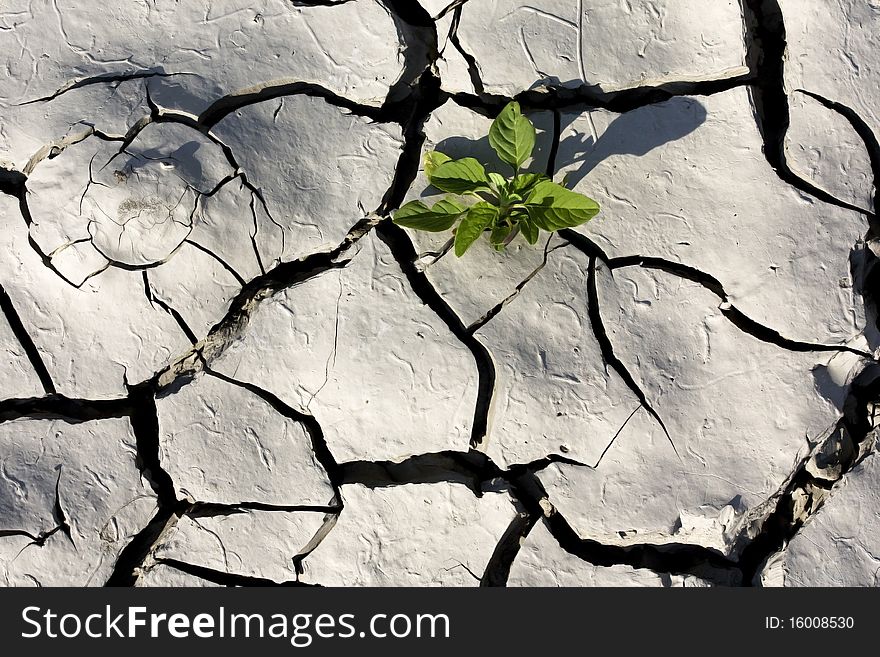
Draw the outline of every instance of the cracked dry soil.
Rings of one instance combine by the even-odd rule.
[[[878,277],[880,4],[853,0],[630,1],[592,0],[226,0],[109,2],[100,16],[73,0],[10,0],[0,11],[0,250],[0,581],[5,585],[237,586],[241,585],[876,586],[880,565],[876,405],[880,396]],[[460,261],[448,252],[447,236],[412,232],[390,223],[390,213],[409,199],[433,196],[419,164],[429,148],[499,166],[485,138],[492,116],[515,98],[539,129],[531,167],[599,200],[603,212],[587,225],[497,254],[480,242]]]

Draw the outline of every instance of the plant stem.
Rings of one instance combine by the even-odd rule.
[[[515,237],[516,237],[520,230],[520,226],[521,225],[517,224],[505,239],[502,243],[502,246],[505,247],[510,244]]]

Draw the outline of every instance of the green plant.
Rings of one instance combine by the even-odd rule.
[[[424,170],[431,185],[448,194],[430,207],[420,200],[410,201],[397,210],[392,219],[396,224],[414,229],[433,232],[442,232],[450,229],[458,222],[454,239],[455,254],[460,257],[483,233],[487,233],[491,244],[501,252],[520,232],[531,245],[537,243],[541,229],[550,232],[583,224],[599,212],[599,206],[594,200],[551,181],[546,175],[521,171],[523,163],[531,156],[535,143],[535,127],[523,114],[517,102],[510,102],[492,123],[489,133],[489,143],[502,161],[512,166],[514,175],[509,179],[496,172],[487,172],[482,164],[472,157],[455,160],[438,151],[428,151],[424,158]]]

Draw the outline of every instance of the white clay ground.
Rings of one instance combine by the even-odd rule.
[[[334,586],[876,586],[880,569],[880,482],[874,417],[880,391],[876,302],[880,280],[876,182],[880,170],[880,2],[859,0],[455,0],[186,0],[109,1],[100,12],[76,0],[9,0],[0,14],[0,585],[198,586],[285,583]],[[584,226],[497,253],[481,240],[460,260],[448,251],[448,236],[400,229],[387,218],[404,201],[435,196],[419,166],[426,149],[479,158],[492,170],[503,170],[485,139],[492,117],[515,97],[539,130],[530,166],[599,201],[603,211]]]

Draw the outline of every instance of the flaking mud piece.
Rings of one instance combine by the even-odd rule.
[[[222,573],[263,579],[280,583],[297,580],[296,563],[311,550],[311,542],[334,517],[318,511],[286,511],[280,510],[264,511],[248,510],[206,515],[197,511],[191,516],[184,516],[155,549],[151,561],[157,569],[167,563],[181,563]]]
[[[35,420],[23,419],[0,424],[0,581],[6,586],[100,586],[107,580],[121,551],[151,518],[156,511],[156,498],[135,467],[135,439],[128,419],[111,419],[70,425],[58,420]]]
[[[701,587],[709,586],[704,580],[691,576],[661,575],[646,569],[635,569],[629,566],[618,565],[607,567],[593,565],[565,551],[552,536],[543,523],[539,522],[532,529],[524,540],[509,575],[507,586],[586,587]]]
[[[318,547],[304,561],[303,581],[335,586],[477,586],[498,541],[516,513],[509,494],[488,492],[477,498],[466,486],[441,482],[433,484],[410,484],[380,488],[370,488],[357,484],[344,486],[342,491],[345,507],[335,527]]]
[[[211,132],[231,148],[249,180],[259,191],[266,205],[256,204],[259,211],[266,211],[282,232],[280,253],[276,247],[272,254],[286,261],[338,245],[350,228],[368,212],[379,207],[385,190],[390,186],[402,147],[400,126],[393,124],[375,123],[368,118],[352,114],[321,99],[305,96],[291,96],[246,107],[226,117]]]
[[[877,510],[880,503],[880,460],[874,452],[852,470],[835,488],[826,504],[812,517],[780,555],[769,565],[763,576],[767,585],[835,587],[842,586],[877,586],[880,567],[878,563],[880,523]]]
[[[469,2],[462,7],[458,36],[463,52],[475,60],[487,93],[511,96],[536,86],[568,87],[593,86],[605,92],[645,85],[657,85],[665,82],[730,78],[746,73],[741,13],[737,2],[718,2],[708,7],[697,0],[660,3],[644,0],[622,3],[615,0],[584,1],[566,0],[500,0],[491,3]],[[465,91],[467,87],[459,88],[464,79],[456,75],[451,91]],[[692,20],[699,13],[701,20]]]
[[[217,371],[268,390],[294,409],[314,416],[323,429],[326,442],[337,461],[360,460],[400,460],[412,454],[467,448],[476,397],[477,370],[472,356],[435,314],[418,299],[386,246],[373,233],[359,241],[358,252],[344,269],[328,272],[289,289],[264,302],[252,316],[246,334],[211,365]]]
[[[308,433],[302,424],[278,413],[264,400],[245,389],[210,375],[202,375],[197,380],[174,393],[157,399],[160,434],[159,462],[177,486],[179,496],[193,501],[226,504],[249,502],[286,506],[299,505],[328,505],[334,498],[334,492],[326,473],[314,455]]]
[[[442,8],[433,7],[429,9],[435,18],[438,41],[435,65],[438,74],[442,81],[444,90],[472,94],[480,93],[483,89],[479,68],[472,55],[464,51],[457,33],[461,18],[461,3],[453,2]],[[443,11],[450,7],[449,11]]]
[[[125,384],[146,380],[175,354],[185,351],[190,342],[172,317],[157,304],[151,304],[145,294],[142,272],[110,267],[78,288],[71,285],[45,264],[28,240],[29,233],[15,198],[0,195],[0,217],[5,228],[0,233],[0,248],[5,256],[0,259],[0,279],[33,343],[59,392],[71,397],[94,398],[118,397],[126,394]],[[13,396],[25,396],[25,390]]]
[[[753,319],[794,340],[843,344],[860,335],[864,326],[863,303],[851,286],[849,252],[860,243],[866,228],[865,218],[858,212],[823,203],[780,180],[765,159],[746,88],[703,97],[680,97],[619,115],[601,110],[564,115],[557,165],[574,189],[590,195],[600,203],[603,213],[577,230],[597,242],[611,256],[653,256],[680,262],[710,274],[721,283],[731,302]]]
[[[615,270],[613,281],[606,271],[598,274],[604,329],[623,363],[662,419],[678,452],[674,451],[661,425],[643,409],[638,410],[611,443],[596,469],[559,464],[539,473],[552,503],[581,536],[610,544],[678,542],[700,544],[730,555],[740,533],[748,528],[750,520],[767,512],[763,504],[781,488],[796,464],[819,442],[825,439],[841,414],[839,392],[829,381],[828,366],[836,354],[819,352],[793,353],[745,334],[724,316],[717,297],[697,284],[665,273],[635,267]],[[854,355],[848,366],[857,372],[864,362]]]

